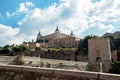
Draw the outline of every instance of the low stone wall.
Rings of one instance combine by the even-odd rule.
[[[72,58],[75,53],[71,51],[57,51],[59,52],[55,51],[50,51],[52,52],[46,52],[40,55],[41,57],[41,58],[54,59],[67,60],[72,60]]]
[[[79,70],[86,71],[87,69],[87,67],[86,67],[88,63],[87,62],[73,61],[62,60],[50,59],[46,59],[37,57],[23,56],[22,60],[23,58],[22,62],[23,61],[24,64],[22,65],[26,66],[30,66],[34,67],[35,66],[40,67],[55,68],[67,69],[74,70]],[[19,64],[15,64],[18,62],[16,60],[17,56],[0,56],[0,64],[8,64],[17,65],[21,65]]]
[[[68,70],[56,69],[41,68],[31,67],[20,66],[6,65],[0,65],[0,80],[120,80],[120,75],[113,74],[101,73],[95,72],[79,71]]]
[[[19,52],[15,53],[14,52],[15,56],[20,54],[24,54],[26,56],[34,56],[39,57],[40,55],[41,58],[52,59],[66,60],[73,60],[74,62],[75,58],[75,51],[69,50],[66,50],[62,51],[31,51]]]
[[[8,64],[12,62],[16,57],[17,56],[0,56],[0,64]]]
[[[72,50],[64,50],[62,51],[31,51],[17,52],[5,54],[4,55],[5,56],[16,56],[22,54],[25,56],[39,57],[48,59],[52,59],[65,60],[78,61],[82,61],[87,62],[87,58],[88,60],[87,55],[80,55],[85,53],[81,52],[77,52]],[[2,57],[3,55],[3,54],[0,54]]]

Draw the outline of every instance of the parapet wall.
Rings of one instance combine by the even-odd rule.
[[[120,80],[120,75],[113,74],[101,73],[95,72],[79,71],[66,70],[58,69],[51,69],[45,68],[29,67],[22,66],[8,65],[0,65],[0,80]]]

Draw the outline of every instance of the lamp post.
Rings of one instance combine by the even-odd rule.
[[[40,49],[38,48],[40,48],[40,44],[38,43],[36,43],[36,48]],[[40,53],[39,54],[40,61],[39,64],[41,62]]]

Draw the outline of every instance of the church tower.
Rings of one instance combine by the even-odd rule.
[[[40,42],[38,41],[41,40],[42,36],[39,30],[39,33],[38,33],[36,42]]]

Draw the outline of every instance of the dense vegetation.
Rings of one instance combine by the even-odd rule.
[[[81,39],[79,44],[78,47],[78,51],[82,51],[83,53],[87,55],[88,53],[88,39],[94,38],[98,38],[98,36],[94,35],[89,35],[85,37],[83,38],[85,39]],[[117,37],[113,37],[115,36],[111,34],[108,34],[101,37],[108,38],[110,39],[110,43],[111,51],[116,50],[120,50],[120,38],[119,37],[115,38]]]
[[[13,47],[13,51],[16,52],[22,52],[27,50],[27,47],[21,45],[17,47]]]
[[[117,50],[117,53],[118,61],[120,61],[120,37],[116,37],[116,36],[112,34],[108,34],[103,36],[105,38],[109,38],[110,39],[110,43],[111,51],[116,50]]]
[[[5,45],[5,46],[0,48],[0,54],[2,55],[6,55],[10,54],[10,55],[14,52],[22,52],[27,50],[27,47],[21,45],[19,46],[9,45]]]
[[[110,34],[105,35],[102,37],[106,38],[109,38],[110,39],[111,51],[114,50],[120,50],[120,37],[117,37],[117,39],[114,35]]]
[[[116,61],[118,62],[113,62],[112,65],[112,70],[111,68],[110,73],[120,74],[120,61]]]
[[[6,54],[9,53],[10,49],[10,46],[9,45],[5,45],[5,46],[0,48],[0,53]]]
[[[88,53],[88,39],[94,38],[98,38],[98,36],[94,35],[89,35],[87,36],[83,39],[81,39],[79,44],[78,47],[78,51],[81,51],[87,55]]]

